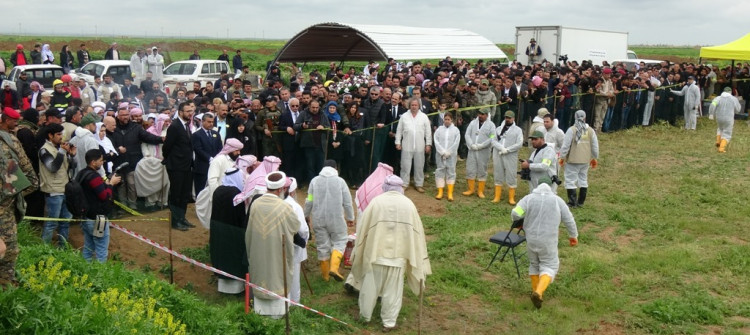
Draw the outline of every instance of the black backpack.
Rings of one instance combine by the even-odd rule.
[[[83,189],[82,182],[89,171],[84,169],[65,185],[65,201],[68,211],[72,214],[73,218],[80,219],[85,219],[88,212],[91,208]]]

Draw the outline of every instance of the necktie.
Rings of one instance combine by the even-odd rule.
[[[391,125],[392,131],[393,132],[395,132],[396,128],[395,123],[397,116],[397,107],[395,106],[392,107],[392,112],[393,122],[395,122]]]
[[[293,123],[296,123],[296,119],[298,118],[298,112],[294,112],[293,114],[292,112],[293,118]]]

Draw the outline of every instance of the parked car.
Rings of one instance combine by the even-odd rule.
[[[175,84],[179,82],[188,84],[188,88],[192,89],[191,82],[200,81],[202,88],[207,81],[214,82],[221,77],[221,71],[225,71],[230,72],[228,62],[216,60],[186,60],[175,62],[167,66],[163,71],[163,76],[164,85],[174,90]]]
[[[71,71],[71,74],[85,79],[87,83],[94,84],[94,77],[101,77],[107,73],[112,75],[114,82],[122,85],[126,77],[132,78],[133,71],[131,70],[129,61],[121,60],[98,60],[89,62],[79,69]]]
[[[30,83],[34,81],[38,82],[47,90],[51,91],[53,88],[53,81],[62,77],[64,73],[62,67],[52,64],[38,64],[36,65],[27,65],[15,66],[11,71],[6,79],[4,80],[2,85],[4,86],[6,81],[9,82],[12,89],[16,90],[16,81],[20,75],[21,71],[27,73],[27,81]]]

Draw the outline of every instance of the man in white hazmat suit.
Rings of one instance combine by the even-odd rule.
[[[594,129],[585,123],[586,115],[583,110],[578,110],[575,114],[575,124],[567,130],[565,136],[560,154],[559,162],[561,166],[566,163],[565,168],[565,186],[569,200],[568,204],[571,208],[582,206],[586,200],[588,185],[587,179],[589,167],[594,168],[598,165],[598,161],[599,149],[597,136]],[[580,188],[579,194],[576,194],[576,187]]]
[[[680,91],[670,90],[672,94],[685,97],[683,107],[685,123],[685,129],[692,130],[696,130],[697,116],[701,103],[700,90],[696,84],[693,76],[689,76],[686,84]]]
[[[529,272],[532,288],[531,300],[536,308],[541,308],[543,300],[543,295],[548,286],[554,279],[559,269],[558,246],[559,225],[562,220],[568,231],[570,246],[576,246],[578,242],[578,230],[573,216],[563,199],[556,195],[550,188],[551,181],[550,177],[545,176],[539,179],[539,186],[528,195],[522,198],[511,212],[511,217],[514,222],[524,218],[523,227],[527,241],[527,249],[529,261]]]
[[[456,177],[456,167],[457,151],[460,140],[460,131],[452,123],[453,117],[451,113],[446,113],[443,117],[443,125],[438,128],[434,134],[434,143],[437,156],[436,157],[437,168],[435,172],[435,180],[438,191],[436,199],[441,200],[443,197],[443,193],[446,183],[448,188],[447,197],[449,201],[453,201],[453,193]]]
[[[408,185],[410,178],[410,171],[413,166],[414,170],[414,185],[416,190],[421,193],[425,192],[423,187],[424,179],[424,175],[425,153],[429,154],[431,150],[432,140],[432,132],[429,118],[420,109],[421,103],[419,99],[413,98],[408,101],[409,111],[400,115],[395,137],[395,145],[397,150],[401,151],[400,170],[401,179]]]
[[[506,110],[504,122],[495,129],[495,136],[492,140],[493,152],[493,177],[495,186],[493,203],[500,203],[502,192],[502,185],[505,184],[509,187],[509,194],[508,203],[515,206],[515,193],[517,186],[517,171],[519,150],[523,145],[523,136],[521,128],[514,123],[515,112]]]
[[[288,191],[284,200],[288,204],[291,206],[296,216],[300,223],[300,227],[298,233],[299,237],[303,239],[305,246],[309,238],[309,228],[305,219],[304,211],[300,205],[296,202],[296,190],[298,186],[296,179],[291,176],[288,180]],[[306,248],[295,244],[294,251],[294,274],[292,279],[290,295],[290,299],[299,303],[301,294],[300,284],[301,266],[301,262],[307,259],[307,252]]]
[[[466,174],[468,190],[462,193],[465,197],[474,194],[475,186],[479,198],[485,198],[484,193],[484,189],[488,173],[487,172],[492,146],[491,148],[492,140],[495,136],[495,126],[488,118],[487,110],[480,109],[475,119],[470,122],[464,135],[466,146],[469,149],[466,162]]]
[[[545,143],[554,148],[556,153],[559,154],[563,144],[565,133],[558,127],[559,121],[550,114],[543,116],[544,126],[537,129],[542,131],[545,135]]]
[[[718,128],[717,127],[716,144],[719,153],[725,153],[728,142],[731,140],[733,130],[734,118],[734,114],[739,112],[741,110],[741,106],[737,98],[731,94],[731,87],[727,87],[720,96],[714,98],[709,108],[709,119],[716,119]]]
[[[529,137],[535,150],[531,152],[530,156],[528,160],[524,160],[521,164],[522,169],[530,169],[529,191],[533,190],[537,187],[539,178],[546,176],[551,178],[557,174],[558,166],[557,156],[553,148],[547,145],[544,138],[544,134],[539,130],[535,130]],[[554,182],[551,187],[554,193],[556,192],[557,186]]]
[[[155,46],[151,48],[151,53],[149,53],[147,58],[148,70],[152,72],[153,75],[152,80],[162,85],[164,64],[165,65],[163,56],[158,53],[158,48]]]
[[[354,215],[351,194],[346,183],[337,173],[335,160],[326,160],[323,167],[318,176],[314,177],[308,186],[308,195],[305,202],[304,211],[305,218],[312,218],[312,224],[315,236],[322,278],[327,282],[332,274],[337,281],[343,281],[344,277],[339,272],[339,268],[347,242],[347,225],[353,225]]]
[[[427,275],[431,274],[431,267],[427,251],[423,226],[418,212],[412,201],[403,194],[403,181],[395,175],[387,176],[383,189],[384,193],[374,198],[359,219],[352,271],[354,288],[360,290],[359,297],[360,316],[368,323],[379,296],[381,299],[381,316],[385,332],[395,327],[402,303],[404,280],[405,275],[411,291],[418,295]]]
[[[139,47],[136,52],[131,56],[130,61],[130,66],[132,73],[133,82],[136,86],[140,86],[140,82],[144,79],[145,75],[145,68],[146,58],[144,52]]]

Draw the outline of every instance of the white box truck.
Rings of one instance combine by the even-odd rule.
[[[591,60],[594,65],[601,65],[603,60],[610,61],[618,59],[638,58],[635,54],[628,50],[628,33],[557,26],[517,26],[516,31],[516,40],[515,59],[523,64],[529,64],[526,50],[532,38],[536,40],[537,45],[541,48],[542,54],[536,58],[537,63],[544,59],[557,65],[561,56],[567,56],[569,61],[577,60],[579,64],[584,60]]]

